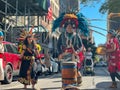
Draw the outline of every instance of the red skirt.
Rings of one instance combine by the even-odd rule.
[[[115,65],[113,65],[109,64],[108,67],[108,71],[111,73],[116,72],[120,72],[120,62],[116,62]]]

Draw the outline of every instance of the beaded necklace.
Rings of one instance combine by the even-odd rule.
[[[65,33],[66,43],[67,47],[71,47],[72,45],[72,40],[74,36],[73,33],[68,34],[70,33]]]

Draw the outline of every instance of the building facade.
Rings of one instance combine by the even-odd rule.
[[[60,0],[60,13],[65,12],[72,9],[75,10],[79,10],[79,0]]]

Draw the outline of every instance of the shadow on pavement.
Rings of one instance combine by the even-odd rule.
[[[50,87],[48,88],[40,88],[40,90],[61,90],[61,87],[53,87],[55,88]]]
[[[36,90],[38,89],[26,88],[28,89],[20,88],[15,88],[11,89],[4,89],[7,90]]]
[[[62,80],[57,80],[59,81],[53,81],[53,83],[60,82],[62,82]]]
[[[120,82],[117,82],[117,88],[109,88],[112,83],[113,82],[101,82],[96,84],[96,88],[99,88],[99,90],[120,90]]]

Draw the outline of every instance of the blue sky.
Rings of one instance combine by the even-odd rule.
[[[99,13],[99,9],[102,2],[101,3],[97,3],[93,4],[96,6],[92,7],[94,6],[90,7],[90,6],[83,7],[81,4],[80,7],[81,9],[80,10],[86,18],[91,19],[101,19],[101,21],[94,21],[90,20],[92,21],[90,22],[92,26],[94,26],[102,28],[107,30],[107,14],[103,14]],[[106,37],[103,36],[97,33],[93,32],[93,36],[97,47],[98,45],[99,44],[104,44],[106,41]],[[94,30],[104,34],[105,36],[107,32],[103,30],[96,28],[91,28]]]

